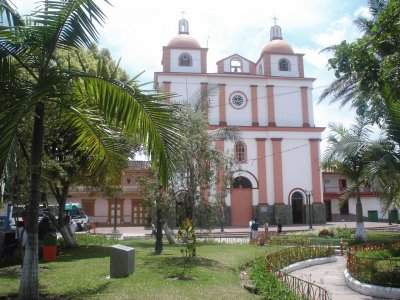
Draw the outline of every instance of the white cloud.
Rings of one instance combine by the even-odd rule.
[[[368,18],[371,17],[370,11],[369,10],[367,6],[362,6],[360,7],[354,11],[353,16],[355,18],[360,17],[364,17]]]
[[[346,16],[334,21],[331,26],[327,28],[327,30],[316,35],[312,38],[315,43],[320,46],[324,48],[328,46],[334,45],[339,43],[344,40],[352,41],[359,37],[359,33],[356,29],[353,23],[354,18]]]
[[[325,70],[330,53],[318,53],[321,49],[340,42],[345,39],[349,41],[355,40],[359,35],[353,24],[353,18],[360,16],[368,16],[367,0],[338,1],[334,0],[304,0],[300,1],[284,0],[249,0],[239,5],[233,2],[205,0],[201,1],[174,0],[166,1],[144,1],[120,0],[111,2],[113,6],[104,5],[104,1],[99,1],[108,19],[104,27],[100,29],[101,38],[100,46],[109,48],[114,58],[122,58],[121,65],[132,76],[144,70],[143,81],[153,81],[153,72],[162,70],[161,60],[162,49],[177,32],[182,10],[186,11],[186,16],[190,24],[190,34],[198,40],[203,47],[209,46],[208,57],[208,72],[216,72],[215,62],[235,52],[253,61],[258,59],[261,51],[269,40],[269,29],[273,22],[274,14],[278,19],[278,23],[282,28],[284,38],[292,45],[296,52],[304,53],[306,76],[317,78],[313,95],[315,104],[323,87],[333,80],[332,73]],[[350,124],[353,119],[353,114],[347,107],[339,110],[337,105],[329,105],[325,102],[314,106],[315,122],[317,126],[326,126],[329,121]],[[29,12],[34,6],[34,0],[12,0],[23,12]]]

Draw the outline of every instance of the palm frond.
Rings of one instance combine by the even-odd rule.
[[[334,103],[341,100],[340,107],[342,107],[351,102],[355,95],[357,91],[356,92],[357,81],[355,76],[342,76],[332,81],[329,85],[321,94],[317,103],[321,103],[325,98],[331,97],[329,103]]]
[[[69,109],[62,118],[62,124],[60,124],[65,136],[71,136],[75,137],[71,145],[67,145],[71,149],[75,149],[84,153],[88,162],[90,171],[95,171],[101,178],[100,174],[106,174],[110,177],[115,178],[121,175],[121,172],[127,167],[127,157],[128,149],[125,144],[121,135],[105,124],[103,120],[98,116],[97,111],[75,107],[65,107],[65,103],[63,103],[63,109]]]
[[[15,75],[17,71],[10,58],[2,58],[0,61],[0,100],[1,104],[0,119],[0,130],[1,134],[0,151],[1,155],[0,160],[0,177],[2,176],[13,144],[20,124],[22,123],[22,119],[27,116],[34,106],[35,102],[32,98],[32,89],[29,81],[22,80]]]
[[[87,104],[98,107],[105,121],[113,126],[123,128],[125,135],[129,136],[141,141],[145,146],[147,153],[151,154],[153,161],[157,164],[164,183],[167,182],[168,169],[171,158],[175,157],[179,157],[179,147],[181,139],[178,119],[174,116],[175,110],[173,106],[160,102],[166,96],[154,94],[148,95],[137,89],[117,81],[111,81],[93,76],[83,76],[83,74],[78,74],[79,79],[75,79],[75,97],[84,98]]]
[[[373,23],[371,20],[365,17],[358,17],[354,22],[354,24],[358,27],[361,32],[364,32],[364,36],[368,34],[372,28],[374,24]]]

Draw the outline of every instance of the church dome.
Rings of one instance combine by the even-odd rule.
[[[294,52],[292,48],[287,42],[283,40],[281,27],[280,26],[275,24],[275,25],[271,27],[270,32],[270,43],[267,44],[264,48],[261,54],[266,53],[289,54],[294,54]]]
[[[179,20],[178,29],[178,35],[172,38],[168,44],[168,47],[181,48],[201,48],[201,47],[198,41],[194,38],[189,35],[189,24],[187,20],[183,18],[183,19]]]
[[[194,38],[187,34],[182,33],[172,38],[168,44],[168,47],[181,48],[201,48],[201,47],[198,41]]]
[[[293,48],[287,42],[283,40],[278,39],[274,39],[276,40],[273,40],[265,46],[262,52],[263,53],[269,53],[288,54],[294,54]]]

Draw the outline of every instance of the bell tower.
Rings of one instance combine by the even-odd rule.
[[[184,17],[178,21],[178,35],[177,35],[171,39],[167,46],[163,46],[163,56],[162,58],[163,72],[195,73],[207,73],[207,48],[202,48],[197,40],[193,37],[189,35],[189,22]]]

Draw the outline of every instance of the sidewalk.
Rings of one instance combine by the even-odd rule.
[[[124,236],[136,236],[138,237],[143,236],[146,234],[151,234],[151,228],[141,226],[135,227],[118,227],[117,225],[117,230]],[[334,228],[339,227],[356,228],[356,222],[327,222],[329,223],[313,225],[313,231],[317,232],[325,228]],[[400,231],[400,224],[390,225],[386,222],[364,222],[365,228],[368,229],[380,229],[378,228],[396,230]],[[295,224],[293,225],[283,225],[283,232],[302,231],[309,231],[309,224]],[[247,227],[224,227],[224,232],[249,232],[249,228]],[[96,233],[109,234],[113,232],[113,227],[111,226],[109,227],[100,227],[96,228]],[[270,231],[276,231],[276,225],[270,225],[269,228]],[[217,233],[221,232],[221,228],[217,228],[212,230],[213,233]]]
[[[362,295],[354,291],[347,286],[345,281],[344,274],[345,265],[346,261],[345,256],[338,256],[336,262],[319,265],[314,266],[298,270],[290,273],[292,275],[296,277],[313,283],[327,290],[330,294],[333,300],[356,300],[379,299],[386,299]]]

